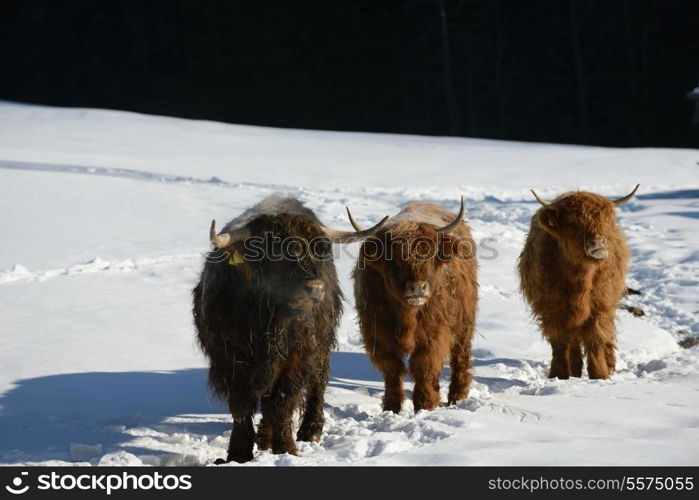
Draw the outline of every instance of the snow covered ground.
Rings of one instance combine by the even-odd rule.
[[[687,464],[699,464],[699,348],[682,349],[677,341],[699,334],[699,153],[689,150],[592,148],[465,139],[269,129],[96,110],[0,104],[0,464],[206,464],[224,455],[231,422],[223,405],[206,393],[206,363],[195,344],[190,312],[190,292],[200,267],[211,219],[228,220],[265,195],[278,191],[304,199],[327,225],[349,229],[343,207],[349,204],[360,223],[370,224],[412,200],[430,200],[455,210],[461,193],[467,197],[467,217],[478,240],[489,238],[498,255],[484,254],[480,264],[481,301],[475,350],[475,378],[470,397],[457,406],[413,415],[409,401],[400,415],[381,413],[382,379],[369,363],[359,344],[349,276],[357,245],[347,246],[336,261],[347,299],[327,397],[326,427],[320,444],[301,444],[299,457],[257,453],[252,465]],[[642,319],[620,311],[618,373],[608,381],[546,379],[550,351],[530,319],[517,288],[515,265],[531,215],[537,207],[527,189],[535,186],[544,197],[578,187],[618,197],[640,182],[640,195],[618,211],[634,254],[627,283],[643,293],[626,301],[646,310]]]

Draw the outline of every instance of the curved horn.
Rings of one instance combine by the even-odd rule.
[[[444,234],[448,234],[458,228],[462,221],[464,216],[464,200],[462,195],[461,200],[460,210],[455,219],[449,224],[443,227],[437,229],[437,231]]]
[[[349,209],[349,207],[345,207],[348,215],[349,220],[351,224],[355,230],[356,231],[360,232],[364,230],[354,219]]]
[[[549,202],[544,201],[542,198],[541,199],[538,195],[533,189],[530,189],[530,190],[536,199],[541,205],[545,207],[548,207],[552,204]]]
[[[627,195],[621,198],[612,201],[617,206],[623,205],[623,204],[627,202],[633,197],[640,186],[640,184],[637,184],[633,191]]]
[[[351,243],[373,235],[381,229],[382,229],[389,217],[390,216],[385,216],[379,223],[369,229],[357,231],[347,231],[335,230],[322,225],[322,228],[326,236],[333,240],[335,240],[334,243]]]
[[[236,242],[244,239],[250,236],[250,230],[246,227],[241,228],[236,230],[231,233],[223,233],[217,234],[215,227],[215,219],[212,219],[209,235],[212,249],[224,249]]]

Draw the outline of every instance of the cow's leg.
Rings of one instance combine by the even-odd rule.
[[[229,396],[228,403],[233,419],[233,425],[229,443],[227,461],[244,462],[252,460],[253,456],[253,449],[255,436],[253,422],[253,416],[256,404],[256,397],[246,388],[242,387],[238,384]]]
[[[568,379],[570,371],[569,369],[567,352],[568,338],[568,334],[560,331],[554,332],[550,332],[544,329],[544,335],[549,341],[552,348],[552,359],[549,374],[549,378]]]
[[[385,391],[382,403],[382,411],[391,411],[395,413],[399,413],[404,399],[403,384],[403,376],[406,369],[400,354],[397,350],[393,351],[388,351],[377,347],[368,352],[372,362],[382,373],[385,384]]]
[[[605,379],[609,378],[609,370],[606,359],[604,346],[596,344],[589,344],[586,348],[588,367],[588,374],[591,379]]]
[[[297,441],[318,441],[320,440],[324,424],[324,417],[323,412],[325,384],[317,384],[310,388],[308,392],[305,404],[302,421],[297,434]]]
[[[287,453],[296,455],[297,451],[292,431],[292,418],[294,409],[298,406],[298,402],[300,398],[300,384],[298,380],[298,373],[291,370],[284,370],[278,377],[273,387],[269,402],[269,411],[271,430],[271,445],[273,454],[280,454]]]
[[[471,367],[471,346],[473,325],[471,325],[465,335],[456,341],[452,347],[450,360],[451,376],[448,398],[448,404],[451,405],[455,404],[459,401],[467,398],[470,384],[472,380]]]
[[[615,346],[613,342],[603,342],[593,341],[586,343],[586,348],[588,364],[588,374],[591,379],[608,379],[614,372],[616,367]]]
[[[261,408],[262,418],[258,427],[256,438],[256,443],[259,450],[268,450],[272,447],[271,406],[270,395],[264,395],[261,399]]]
[[[616,369],[616,358],[615,353],[616,347],[615,343],[611,342],[605,344],[605,357],[608,368],[608,371],[610,375],[614,373]]]
[[[424,409],[431,410],[438,406],[440,398],[439,389],[439,376],[442,366],[442,361],[443,357],[430,346],[430,348],[418,347],[410,359],[410,370],[414,381],[413,402],[415,412]]]
[[[582,337],[584,342],[588,365],[588,374],[591,379],[608,379],[615,366],[614,347],[614,317],[613,313],[607,315],[600,313],[595,318],[585,325],[585,331],[582,332]]]
[[[324,424],[324,417],[323,410],[325,389],[327,385],[329,368],[329,353],[323,359],[324,366],[320,369],[318,376],[312,378],[308,388],[303,414],[303,418],[297,434],[297,441],[319,441],[321,436]]]
[[[569,372],[569,376],[574,377],[582,377],[583,360],[581,342],[569,339],[566,352]]]

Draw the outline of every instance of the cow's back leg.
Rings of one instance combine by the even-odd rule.
[[[472,380],[471,367],[472,369],[471,352],[472,339],[474,327],[473,323],[469,323],[464,332],[457,338],[452,347],[451,351],[450,362],[451,376],[448,397],[448,404],[452,405],[461,400],[467,398],[470,384]]]
[[[262,418],[258,426],[255,441],[259,450],[268,450],[272,447],[271,406],[270,395],[268,394],[262,396],[260,406],[261,408]]]
[[[607,342],[591,341],[586,344],[586,349],[588,365],[588,374],[591,379],[608,379],[614,373],[616,366],[615,345],[611,342]]]
[[[609,369],[606,361],[604,347],[597,345],[589,345],[586,349],[588,368],[588,374],[591,379],[605,379],[609,378]]]
[[[297,450],[292,431],[292,419],[294,410],[298,405],[301,393],[300,372],[300,364],[297,354],[287,359],[286,365],[279,374],[273,386],[268,402],[269,425],[271,426],[271,446],[273,454],[280,454],[287,453],[297,455]]]
[[[322,383],[314,383],[308,390],[304,408],[302,421],[297,434],[297,441],[318,441],[320,440],[324,424],[323,405],[324,407],[324,393],[326,384]]]
[[[616,344],[613,342],[609,342],[605,344],[605,357],[608,368],[608,371],[611,376],[616,370],[616,358],[615,354],[616,348]]]
[[[302,421],[297,434],[297,441],[319,441],[321,436],[324,424],[324,416],[323,411],[325,390],[327,385],[329,368],[329,353],[323,357],[322,366],[314,377],[311,377],[307,387],[306,401],[305,401]]]
[[[570,377],[582,377],[583,361],[582,348],[579,340],[572,339],[569,339],[566,352],[569,372]]]

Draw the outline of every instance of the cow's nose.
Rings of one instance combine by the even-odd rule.
[[[428,296],[430,293],[430,284],[426,281],[417,281],[409,284],[408,289],[410,295],[417,296]]]
[[[587,255],[592,258],[600,260],[607,258],[609,253],[606,247],[606,241],[605,237],[596,235],[587,240],[587,244],[585,250]]]
[[[606,238],[603,236],[595,236],[590,240],[589,249],[592,251],[605,248],[606,244]]]
[[[305,281],[305,286],[310,297],[315,300],[322,300],[324,296],[324,283],[320,280],[316,279],[316,280]]]

